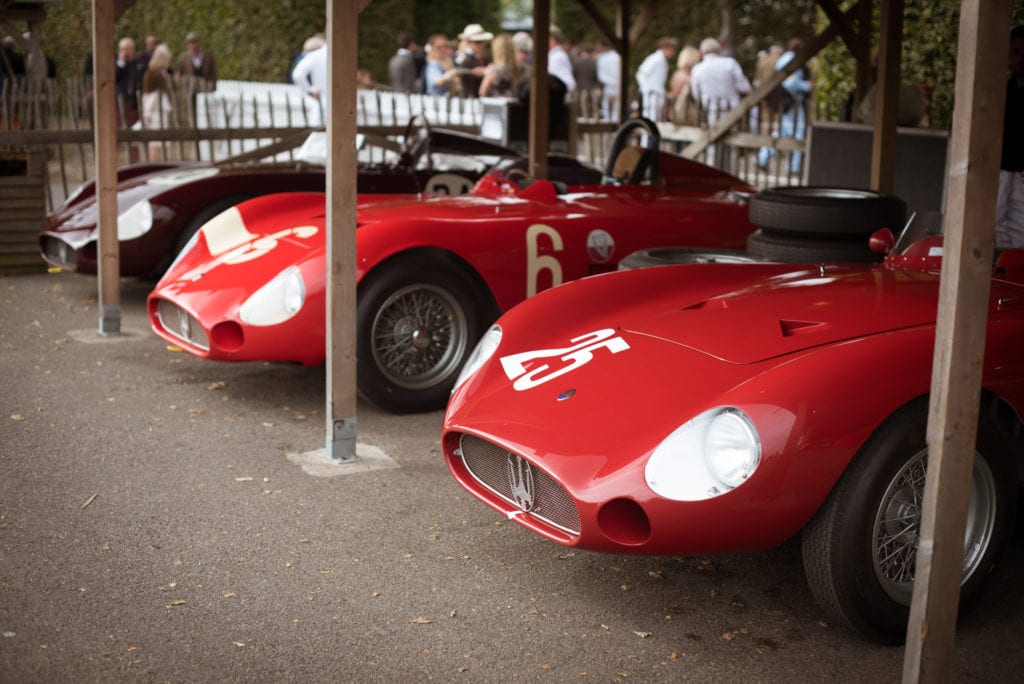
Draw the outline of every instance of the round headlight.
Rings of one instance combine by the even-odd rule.
[[[652,452],[645,466],[645,479],[652,491],[664,498],[679,501],[701,501],[719,496],[743,484],[756,470],[760,462],[761,442],[753,422],[738,408],[720,406],[701,413],[674,430]]]
[[[739,485],[756,469],[760,456],[760,443],[757,434],[749,420],[742,412],[734,409],[724,409],[711,420],[705,434],[704,454],[710,471],[722,484],[731,489]]]
[[[118,237],[119,241],[125,241],[135,239],[149,232],[153,225],[153,213],[152,206],[148,200],[142,200],[131,207],[117,218]]]
[[[246,324],[257,326],[267,326],[276,325],[289,319],[299,311],[304,303],[305,287],[300,268],[291,265],[250,296],[239,309],[239,317]]]
[[[453,387],[453,392],[470,377],[491,358],[499,346],[502,336],[502,328],[494,324],[482,337],[464,365]]]

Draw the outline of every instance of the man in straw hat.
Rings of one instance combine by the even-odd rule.
[[[455,66],[460,77],[461,91],[464,95],[474,97],[478,94],[486,62],[485,54],[486,44],[493,39],[494,34],[485,30],[480,24],[473,23],[466,26],[463,32],[458,35],[460,42],[459,50],[455,58]]]

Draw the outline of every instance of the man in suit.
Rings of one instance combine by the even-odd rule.
[[[216,88],[217,73],[214,55],[201,47],[201,38],[197,32],[189,32],[186,37],[186,43],[187,49],[179,55],[176,66],[175,81],[180,83],[184,80],[196,79],[195,86],[195,91],[202,92],[213,92]]]

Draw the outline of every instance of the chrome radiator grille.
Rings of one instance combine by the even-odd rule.
[[[158,303],[157,313],[162,328],[172,335],[200,349],[209,350],[209,341],[203,328],[192,316],[176,305],[166,300],[161,299]]]
[[[463,462],[470,474],[486,488],[514,506],[567,532],[579,535],[580,527],[579,512],[570,494],[548,475],[538,468],[529,464],[519,456],[487,441],[471,435],[462,435],[460,439],[460,449]]]

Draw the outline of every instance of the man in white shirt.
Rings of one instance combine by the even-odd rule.
[[[675,59],[678,49],[678,40],[672,37],[661,37],[658,42],[658,49],[646,57],[637,70],[636,77],[643,106],[643,115],[653,121],[665,118],[661,116],[665,101],[666,85],[671,69],[671,62]]]
[[[597,78],[602,88],[602,113],[604,118],[614,121],[618,121],[619,113],[619,93],[621,66],[621,58],[618,52],[611,47],[604,39],[598,39],[595,43]]]
[[[305,89],[308,95],[318,101],[321,113],[323,125],[328,121],[327,100],[327,89],[328,85],[327,72],[327,45],[325,44],[303,56],[291,73],[293,83]]]
[[[743,73],[740,65],[734,58],[721,55],[721,45],[715,38],[705,38],[699,46],[704,58],[691,70],[691,94],[708,112],[709,117],[708,121],[713,124],[721,114],[736,106],[742,97],[751,91],[750,82]]]
[[[564,35],[559,28],[554,26],[549,30],[548,73],[560,79],[566,85],[566,97],[568,98],[576,88],[576,82],[573,73],[573,67],[571,59],[564,47],[566,40]]]

